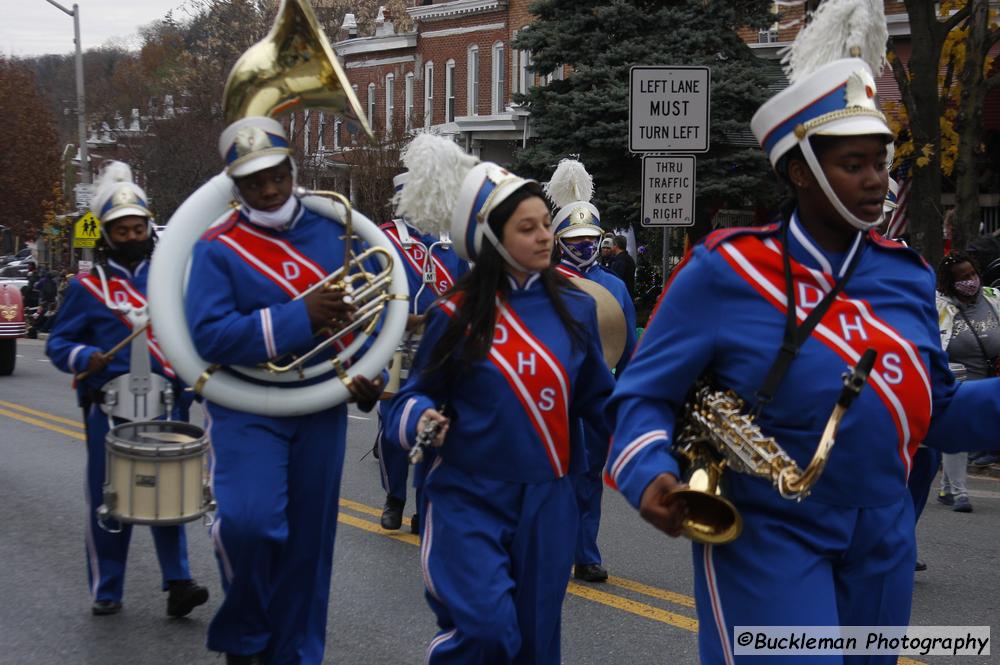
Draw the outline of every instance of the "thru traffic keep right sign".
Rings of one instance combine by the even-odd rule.
[[[663,157],[657,156],[647,156],[643,158],[642,179],[642,226],[684,227],[694,225],[695,159],[693,155]]]

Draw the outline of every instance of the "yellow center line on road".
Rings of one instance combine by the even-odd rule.
[[[62,434],[74,439],[82,441],[86,438],[81,432],[71,430],[25,415],[4,409],[0,409],[0,415],[4,416],[42,428]]]
[[[615,576],[609,576],[608,580],[608,584],[641,594],[660,599],[672,603],[686,607],[695,608],[695,601],[693,597],[647,585],[628,579]]]
[[[78,429],[83,429],[83,424],[79,421],[66,418],[43,411],[38,410],[19,404],[0,400],[0,407],[19,411],[44,418],[48,420],[60,423],[74,427]]]

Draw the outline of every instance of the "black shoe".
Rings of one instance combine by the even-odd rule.
[[[399,499],[390,495],[387,497],[381,517],[381,528],[388,530],[399,530],[402,524],[403,511],[405,504],[405,500]]]
[[[420,530],[420,519],[418,513],[414,513],[411,517],[410,522],[410,533],[419,535]]]
[[[587,564],[583,565],[574,565],[574,578],[588,582],[604,582],[608,580],[608,571],[598,564]]]
[[[228,654],[226,654],[226,665],[265,665],[264,655],[263,653],[248,655]]]
[[[927,564],[923,561],[917,558],[915,565],[915,572],[925,571],[927,568]]]
[[[937,501],[941,504],[946,506],[950,506],[954,505],[955,501],[955,497],[950,493],[939,491],[937,498]]]
[[[172,617],[182,617],[188,615],[194,608],[207,602],[209,595],[208,589],[197,584],[192,580],[178,580],[168,582],[167,614]]]
[[[99,616],[111,615],[116,614],[122,610],[122,604],[120,601],[106,600],[95,600],[92,605],[92,614]]]

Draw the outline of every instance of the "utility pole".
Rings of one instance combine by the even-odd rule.
[[[80,12],[78,4],[74,4],[71,11],[54,0],[45,0],[74,19],[75,64],[76,76],[77,110],[79,141],[79,149],[81,166],[80,181],[85,184],[91,183],[91,176],[87,145],[85,100],[83,64],[80,31]]]

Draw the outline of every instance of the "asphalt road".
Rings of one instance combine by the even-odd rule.
[[[186,619],[168,620],[149,530],[138,526],[133,535],[122,614],[109,617],[90,616],[84,559],[84,451],[79,413],[66,376],[54,369],[44,357],[42,342],[21,340],[16,374],[0,381],[0,664],[172,665],[219,665],[222,661],[203,647],[206,626],[222,594],[208,532],[198,522],[187,525],[192,572],[212,589],[212,599]],[[375,420],[352,410],[330,606],[326,663],[396,665],[422,664],[426,645],[435,634],[434,618],[424,602],[415,536],[386,533],[377,525],[383,499],[376,462],[367,454],[375,435]],[[563,613],[563,661],[568,664],[683,665],[697,662],[689,543],[657,535],[616,493],[606,491],[600,544],[613,579],[606,585],[571,584]],[[916,576],[912,625],[993,625],[993,634],[1000,636],[1000,480],[974,477],[970,484],[975,513],[957,514],[931,501],[918,527],[919,551],[930,567]],[[928,657],[908,663],[1000,663],[1000,648],[991,659]]]

